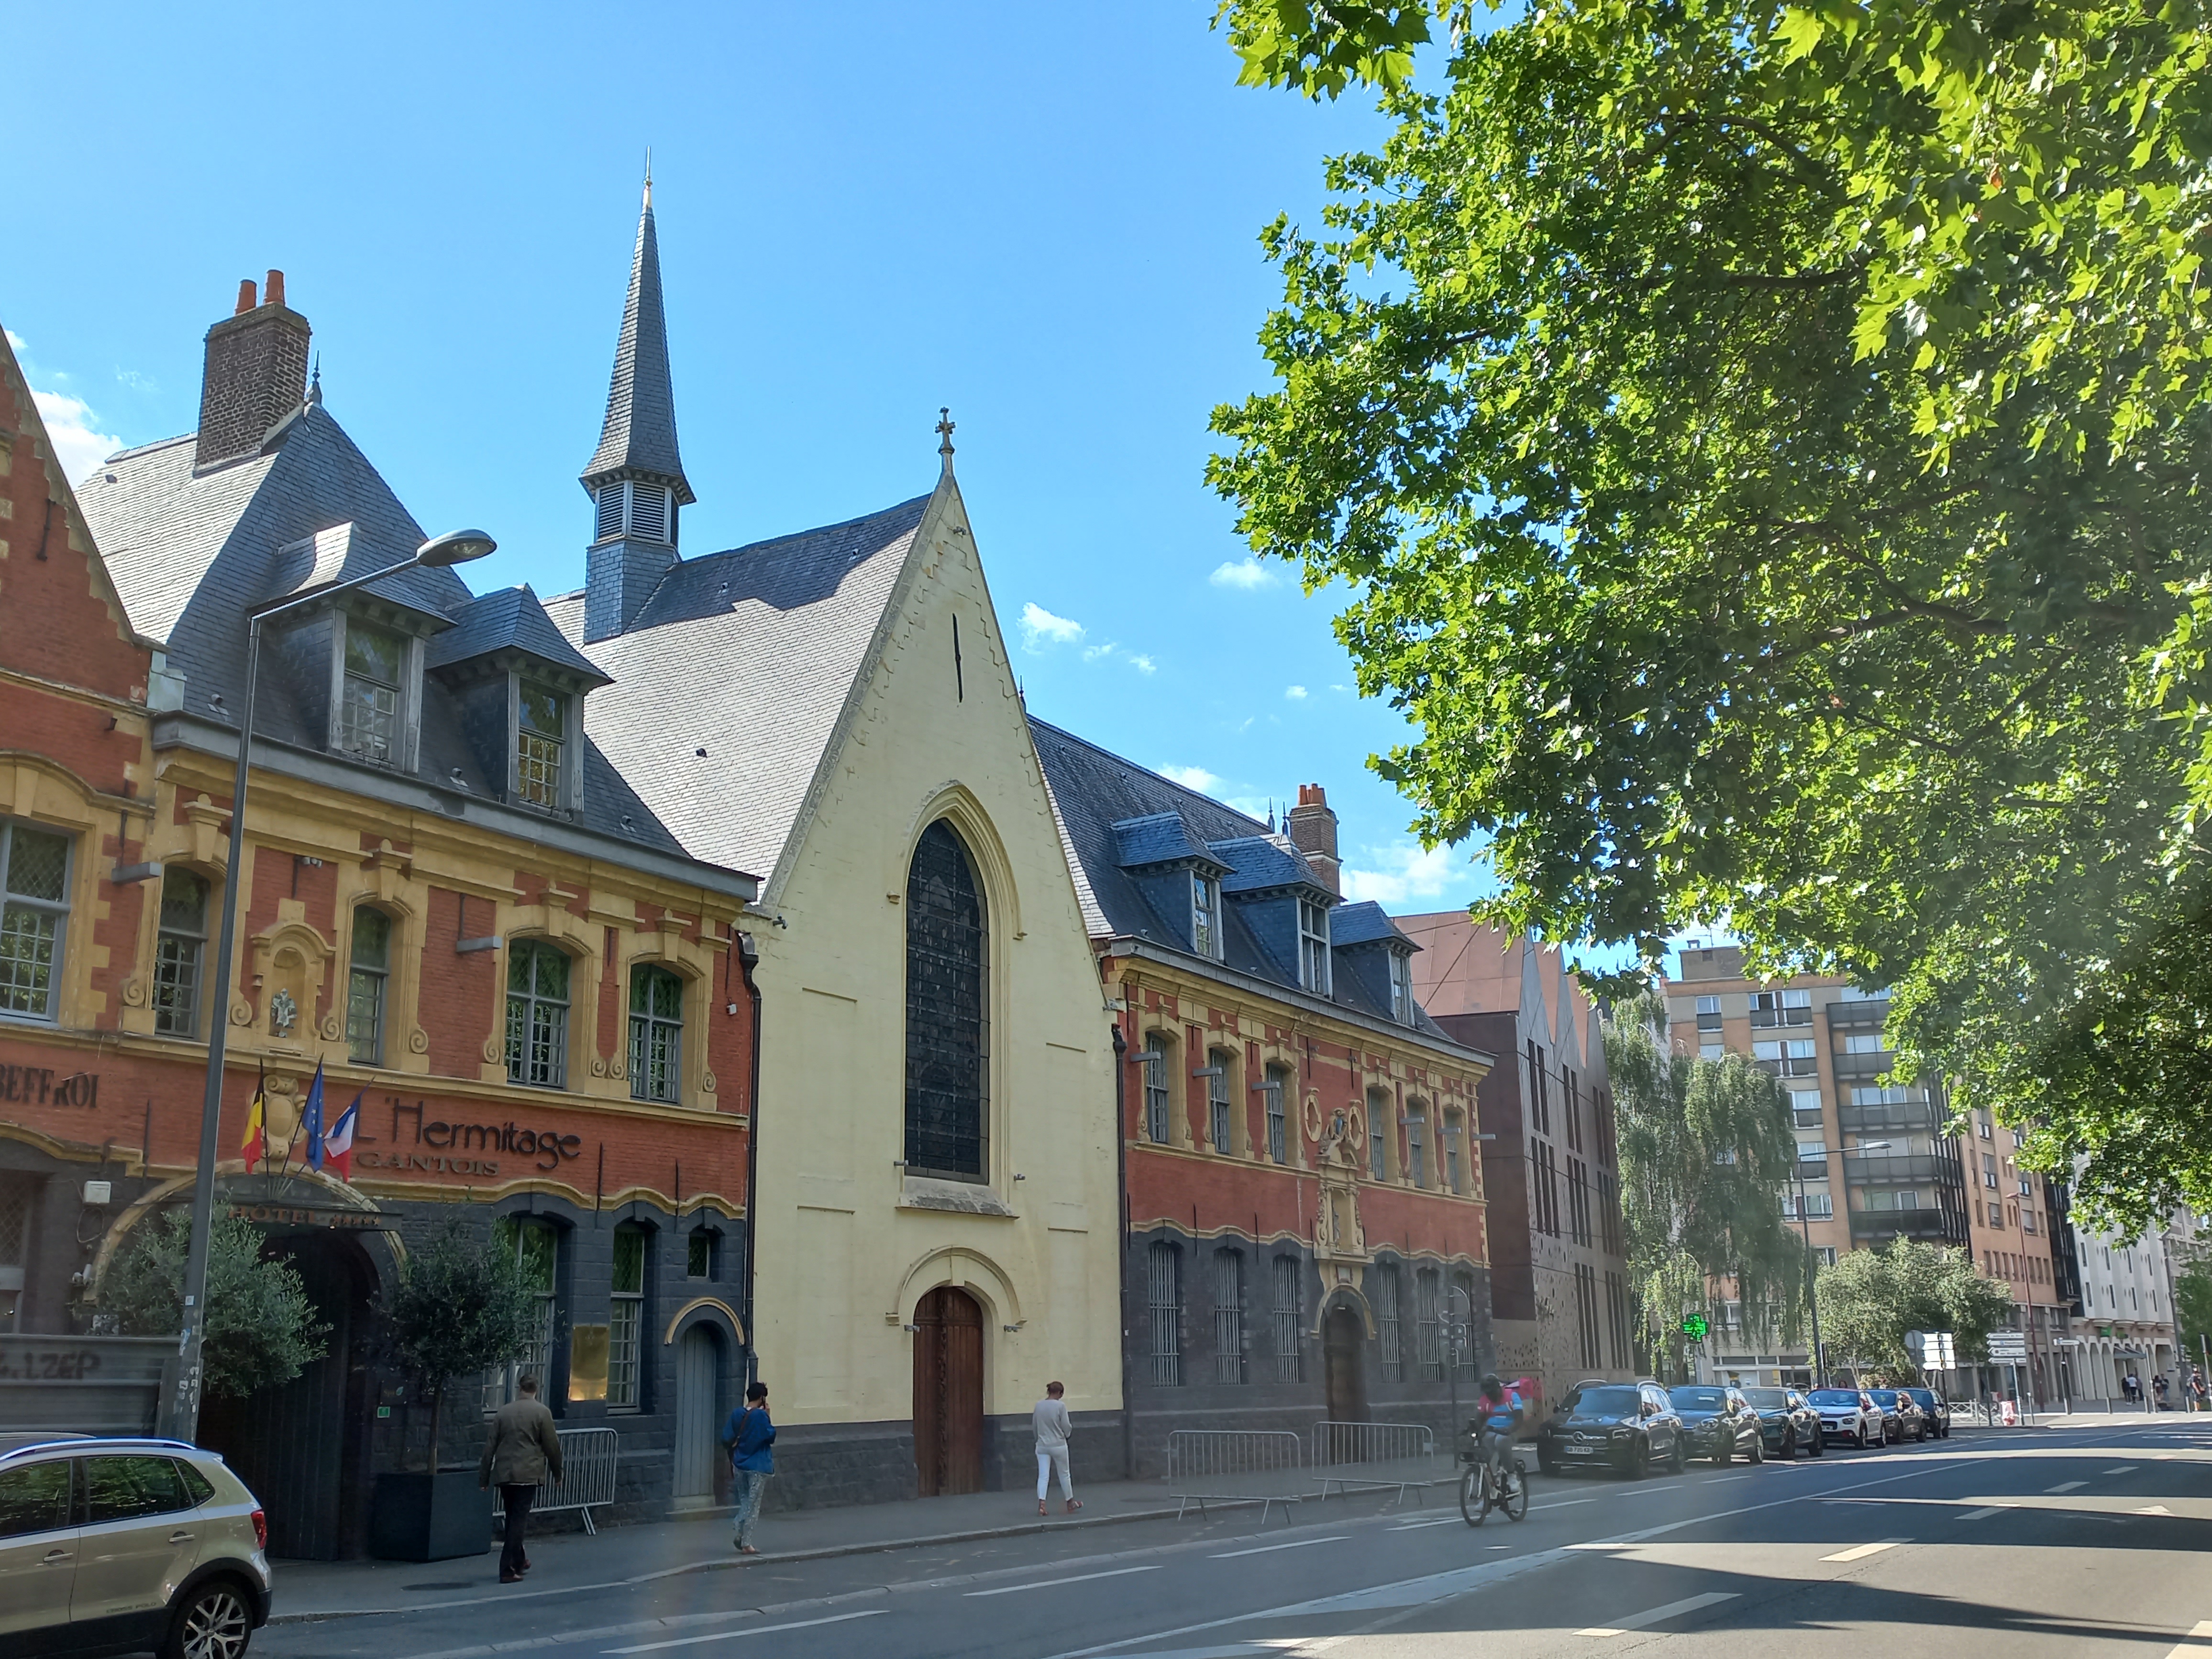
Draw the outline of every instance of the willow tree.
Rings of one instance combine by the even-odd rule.
[[[1780,1084],[1741,1054],[1714,1060],[1670,1052],[1663,1043],[1664,1003],[1654,995],[1623,1006],[1606,1027],[1605,1048],[1615,1110],[1621,1199],[1632,1281],[1653,1334],[1654,1358],[1663,1351],[1677,1376],[1686,1371],[1681,1317],[1698,1312],[1719,1327],[1716,1305],[1724,1283],[1733,1282],[1748,1329],[1768,1324],[1784,1344],[1796,1342],[1803,1328],[1808,1255],[1802,1237],[1784,1219],[1782,1200],[1799,1156],[1789,1103]]]

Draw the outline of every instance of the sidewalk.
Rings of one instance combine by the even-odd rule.
[[[664,1577],[1040,1532],[1088,1529],[1176,1516],[1178,1506],[1160,1480],[1091,1484],[1079,1492],[1085,1507],[1072,1517],[1060,1512],[1056,1491],[1049,1518],[1036,1516],[1034,1497],[1026,1490],[778,1513],[762,1518],[756,1535],[761,1554],[744,1558],[733,1550],[727,1516],[605,1528],[595,1536],[578,1530],[530,1538],[533,1584],[501,1589],[497,1582],[498,1542],[483,1555],[426,1563],[277,1561],[275,1620],[281,1622],[380,1613],[418,1612],[488,1599],[514,1600],[630,1583]]]

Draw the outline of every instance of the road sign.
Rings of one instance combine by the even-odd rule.
[[[1957,1366],[1954,1333],[1909,1331],[1904,1335],[1907,1352],[1922,1370],[1951,1370]]]
[[[1990,1361],[1996,1364],[2024,1364],[2027,1358],[2027,1339],[2022,1332],[1992,1332],[1988,1340],[1988,1350]]]
[[[1680,1328],[1681,1333],[1693,1341],[1702,1342],[1709,1334],[1711,1323],[1704,1315],[1692,1314],[1682,1318]]]

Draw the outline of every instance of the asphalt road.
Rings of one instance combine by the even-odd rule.
[[[1869,1659],[1938,1643],[1945,1655],[2212,1656],[2212,1419],[2176,1418],[2130,1428],[1954,1437],[1951,1441],[1628,1482],[1593,1475],[1537,1480],[1529,1518],[1468,1528],[1453,1510],[1305,1504],[1295,1525],[1261,1528],[1252,1512],[832,1559],[678,1572],[648,1583],[571,1592],[533,1583],[526,1597],[481,1596],[420,1613],[270,1626],[256,1638],[260,1659],[471,1659],[506,1652],[565,1659],[746,1659],[804,1652],[811,1659],[1428,1659],[1444,1655],[1592,1655],[1674,1641],[1722,1659],[1822,1654]]]

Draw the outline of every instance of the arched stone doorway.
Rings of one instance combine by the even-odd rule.
[[[1340,1301],[1325,1316],[1322,1332],[1327,1412],[1329,1421],[1358,1422],[1367,1420],[1368,1412],[1364,1384],[1364,1329],[1358,1310]]]
[[[223,1456],[261,1501],[268,1520],[270,1555],[295,1559],[337,1559],[363,1553],[370,1483],[367,1443],[373,1340],[371,1304],[380,1277],[359,1237],[328,1228],[271,1234],[263,1249],[265,1256],[286,1260],[298,1271],[318,1322],[328,1327],[325,1357],[310,1364],[290,1383],[260,1390],[243,1400],[209,1400],[203,1407],[200,1439]]]
[[[941,1286],[923,1295],[916,1310],[914,1344],[914,1428],[919,1493],[924,1497],[979,1492],[982,1485],[983,1376],[983,1315],[977,1300],[958,1287]]]

